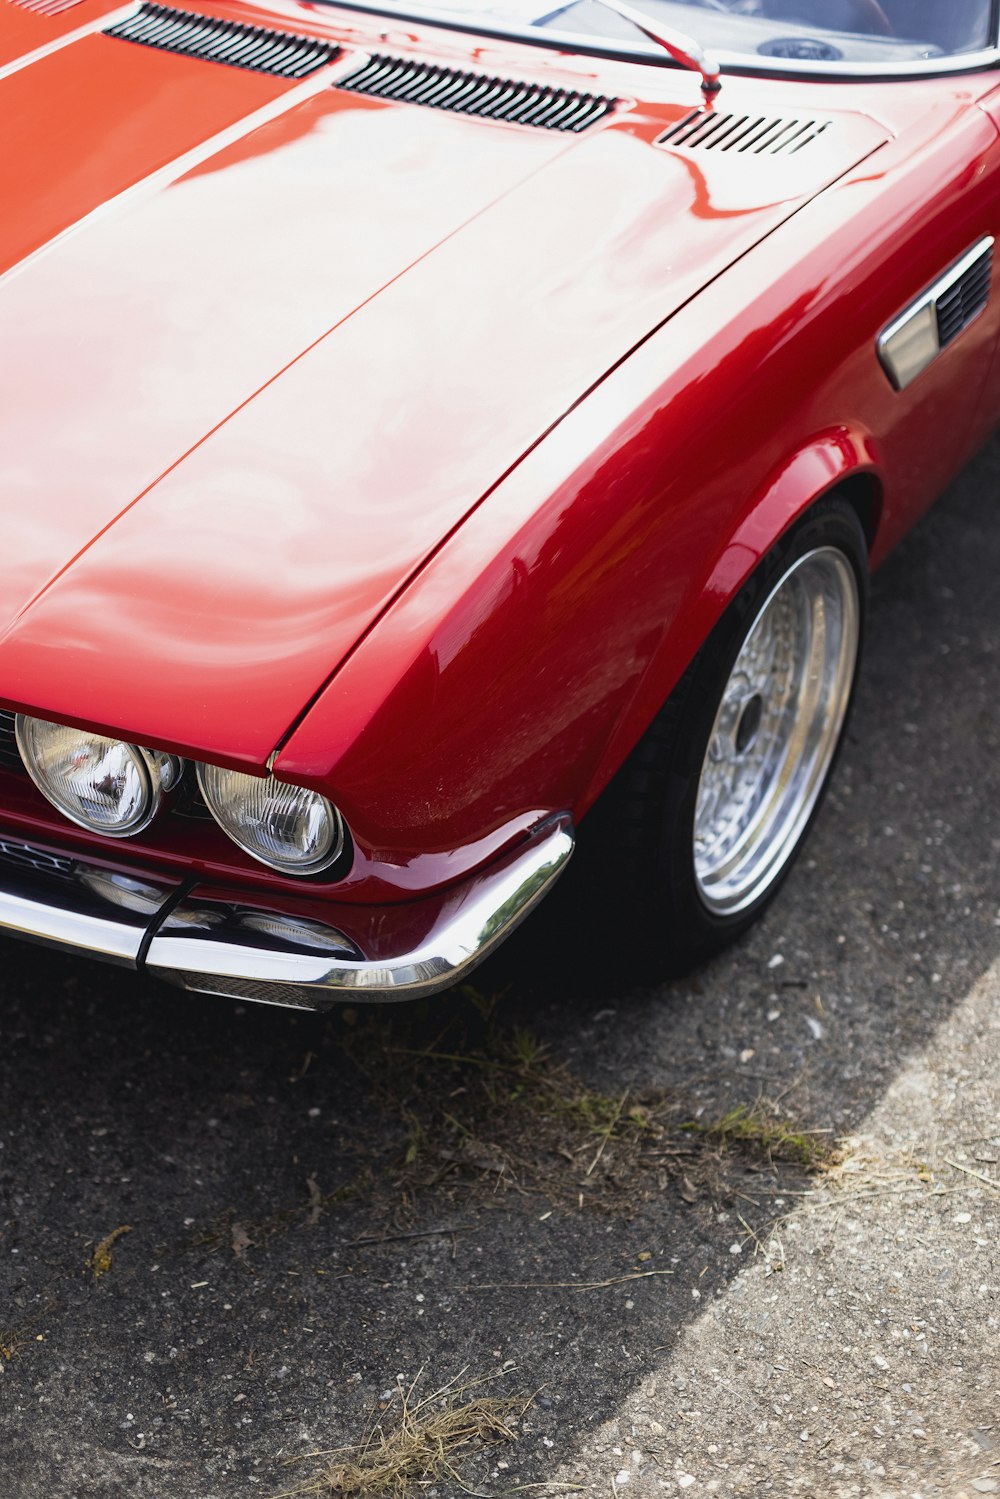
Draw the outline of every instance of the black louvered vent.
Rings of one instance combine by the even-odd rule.
[[[939,342],[942,348],[952,341],[985,307],[989,296],[991,278],[992,248],[988,246],[959,279],[936,299]]]
[[[23,769],[23,763],[16,745],[15,732],[15,714],[7,710],[0,710],[0,767],[9,768]]]
[[[699,149],[767,154],[792,154],[811,144],[832,126],[831,120],[769,117],[718,113],[712,110],[695,110],[659,137],[657,144],[688,150]]]
[[[106,35],[168,51],[291,79],[302,79],[337,58],[341,50],[336,45],[316,39],[228,21],[223,21],[147,2],[133,15],[105,30]]]
[[[453,111],[493,120],[562,131],[580,132],[613,110],[615,99],[459,71],[439,66],[373,54],[366,64],[337,83],[337,87],[358,93]]]
[[[11,0],[14,4],[26,9],[48,16],[54,16],[78,4],[81,0]]]

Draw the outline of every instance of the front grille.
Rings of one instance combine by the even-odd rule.
[[[0,839],[0,861],[50,876],[72,877],[77,867],[73,860],[27,844],[8,839]]]
[[[449,69],[440,66],[374,54],[363,66],[337,83],[337,87],[356,93],[431,107],[498,121],[559,131],[580,132],[615,109],[615,99]]]
[[[695,110],[658,137],[656,144],[684,150],[703,149],[755,154],[792,154],[811,144],[832,126],[832,121],[827,120],[721,114],[713,110]]]
[[[105,29],[105,35],[172,52],[293,80],[303,78],[335,60],[341,54],[338,46],[317,39],[229,21],[221,21],[147,2],[133,15]]]
[[[24,770],[24,766],[17,748],[15,736],[15,713],[5,710],[0,710],[0,767],[8,769]]]
[[[991,280],[992,246],[987,246],[982,253],[949,288],[936,298],[939,343],[942,348],[951,342],[985,307],[989,296]]]
[[[193,763],[187,762],[181,780],[172,797],[170,808],[171,815],[191,820],[214,823],[215,821],[201,794]]]

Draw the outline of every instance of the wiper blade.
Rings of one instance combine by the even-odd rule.
[[[620,0],[597,0],[600,4],[611,10],[633,25],[651,40],[664,48],[672,58],[684,67],[701,74],[701,88],[706,100],[711,100],[721,89],[720,66],[713,56],[704,50],[698,42],[684,33],[661,25],[645,14]]]

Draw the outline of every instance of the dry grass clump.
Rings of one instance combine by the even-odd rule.
[[[387,1410],[378,1415],[365,1439],[356,1445],[311,1454],[297,1461],[323,1460],[319,1471],[277,1499],[309,1495],[334,1496],[341,1499],[401,1499],[445,1478],[465,1488],[455,1463],[481,1449],[517,1438],[514,1426],[530,1405],[532,1397],[467,1396],[485,1380],[461,1384],[461,1374],[426,1396],[415,1398],[420,1376],[407,1388],[400,1388]]]
[[[119,1239],[132,1231],[130,1225],[123,1225],[116,1228],[99,1242],[85,1264],[85,1268],[92,1276],[95,1281],[99,1279],[111,1270],[113,1261],[112,1251],[114,1246]]]
[[[681,1126],[684,1131],[697,1133],[717,1142],[723,1149],[733,1142],[758,1149],[771,1161],[791,1162],[813,1171],[825,1169],[837,1163],[838,1151],[829,1139],[830,1131],[803,1129],[787,1119],[780,1117],[775,1106],[762,1099],[751,1106],[739,1105],[715,1120],[688,1122]]]
[[[554,1207],[630,1213],[674,1184],[688,1202],[721,1194],[727,1155],[814,1170],[827,1166],[833,1154],[823,1132],[804,1129],[766,1099],[733,1108],[720,1118],[691,1120],[691,1104],[663,1088],[604,1095],[584,1082],[528,1029],[502,1024],[502,1006],[468,986],[439,1005],[443,1023],[430,1043],[412,1044],[403,1024],[376,1017],[349,1020],[340,1042],[352,1062],[367,1076],[388,1117],[396,1119],[403,1135],[396,1164],[387,1171],[400,1203],[412,1205],[427,1192],[541,1195]]]

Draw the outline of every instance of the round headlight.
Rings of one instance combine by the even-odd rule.
[[[21,757],[32,780],[47,799],[68,818],[86,829],[111,837],[126,837],[144,829],[156,814],[165,789],[176,779],[177,761],[118,740],[19,714],[16,719],[16,738]]]
[[[197,769],[198,781],[207,806],[223,830],[246,853],[283,874],[310,875],[329,867],[339,856],[344,842],[342,819],[328,800],[315,792],[266,777],[257,777],[201,763]]]

